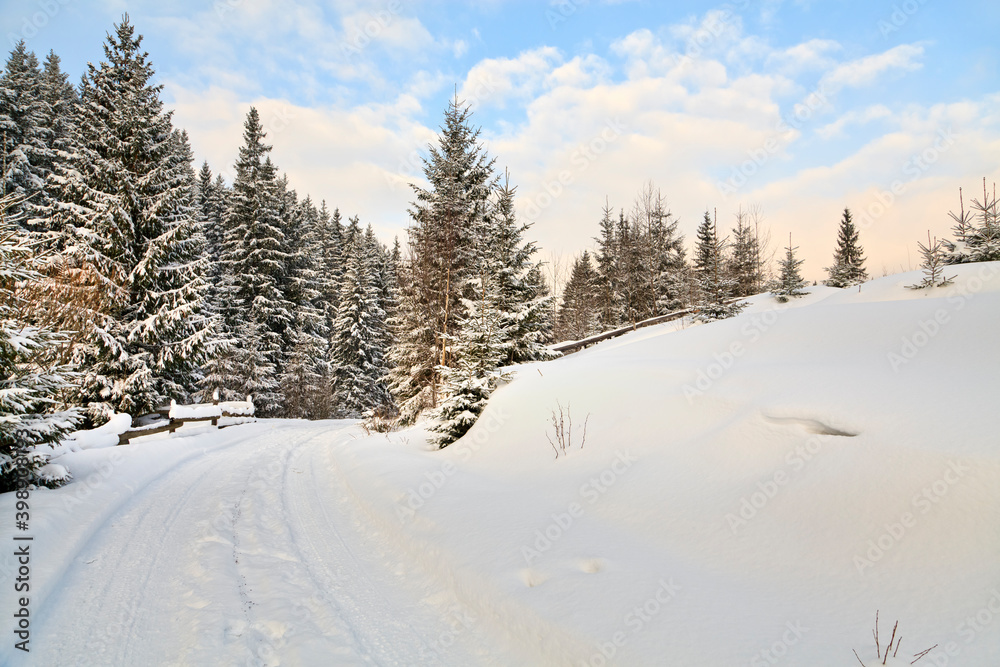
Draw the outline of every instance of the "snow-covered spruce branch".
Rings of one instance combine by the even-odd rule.
[[[552,411],[551,422],[554,429],[554,434],[550,435],[547,430],[546,436],[555,453],[555,458],[558,459],[561,453],[564,457],[572,447],[573,441],[572,433],[573,429],[572,417],[569,402],[565,408],[557,400],[557,409]],[[584,421],[582,435],[579,448],[583,448],[585,444],[587,427],[590,416],[589,412]]]

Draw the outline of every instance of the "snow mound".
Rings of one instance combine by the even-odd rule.
[[[908,287],[919,283],[924,277],[923,271],[914,271],[892,275],[872,280],[857,287],[835,290],[827,300],[831,303],[854,303],[930,299],[944,299],[954,302],[969,299],[979,294],[995,293],[1000,291],[1000,262],[984,262],[946,266],[943,271],[943,277],[952,278],[953,282],[947,285],[921,289],[912,289]]]
[[[546,659],[561,664],[675,664],[852,664],[854,648],[866,656],[875,612],[898,619],[906,631],[900,656],[939,644],[923,662],[940,664],[989,664],[1000,651],[1000,632],[976,630],[965,621],[997,601],[996,555],[1000,545],[1000,452],[996,445],[996,377],[1000,355],[995,339],[1000,313],[1000,263],[950,267],[952,286],[910,291],[921,271],[878,279],[852,291],[812,286],[809,295],[783,304],[761,294],[737,318],[700,325],[680,321],[651,326],[557,360],[521,368],[513,382],[495,391],[483,416],[465,437],[441,452],[427,452],[418,436],[399,436],[410,444],[372,440],[347,452],[345,484],[404,553],[431,553],[424,566],[469,591],[496,587],[499,600],[539,619],[539,633],[584,638],[582,643],[549,644]],[[570,417],[573,431],[564,450],[553,446],[556,419],[568,434]]]
[[[104,424],[94,429],[77,431],[70,434],[56,450],[56,455],[69,451],[78,451],[82,450],[117,446],[119,442],[119,436],[129,430],[132,424],[132,419],[129,414],[119,413],[114,415]]]

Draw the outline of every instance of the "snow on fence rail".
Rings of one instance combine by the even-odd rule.
[[[670,321],[697,312],[694,308],[688,308],[652,318],[580,340],[560,343],[550,347],[551,350],[564,354],[569,354],[599,342],[620,336],[644,327]]]
[[[564,354],[570,354],[593,344],[624,335],[638,329],[696,314],[701,311],[697,308],[688,308],[655,317],[599,334],[577,341],[569,341],[552,345],[548,349]],[[740,300],[740,298],[731,298],[724,301],[729,304]]]
[[[219,424],[220,418],[246,418],[251,421],[256,410],[250,395],[246,401],[228,401],[220,402],[216,393],[211,404],[178,405],[172,400],[170,406],[162,408],[156,413],[146,416],[154,419],[142,418],[143,423],[119,434],[118,445],[128,444],[132,439],[164,432],[172,433],[185,424],[199,422],[210,422],[212,426],[223,428],[237,424]]]

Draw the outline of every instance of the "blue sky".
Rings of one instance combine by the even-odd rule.
[[[626,210],[645,181],[658,186],[689,237],[705,209],[717,208],[720,225],[728,227],[739,209],[757,209],[778,246],[792,233],[811,278],[821,278],[831,255],[840,211],[849,206],[861,220],[870,269],[875,276],[916,264],[916,242],[927,234],[945,235],[960,185],[968,195],[1000,176],[1000,47],[986,27],[1000,25],[1000,3],[983,1],[948,3],[930,0],[846,2],[736,0],[729,3],[586,0],[465,2],[384,0],[211,0],[172,2],[27,0],[1,10],[0,25],[7,42],[22,37],[39,56],[54,48],[75,80],[101,53],[104,35],[126,10],[142,35],[177,125],[189,131],[197,157],[227,175],[240,145],[241,123],[251,103],[259,108],[274,147],[274,158],[296,188],[373,224],[386,241],[406,228],[410,181],[419,179],[418,160],[455,88],[473,107],[485,144],[520,190],[518,207],[548,255],[567,258],[590,246],[605,199]]]

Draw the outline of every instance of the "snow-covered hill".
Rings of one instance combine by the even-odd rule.
[[[847,291],[820,287],[784,306],[763,295],[735,319],[704,325],[674,322],[641,330],[556,361],[517,368],[514,381],[495,392],[487,412],[467,436],[444,451],[430,451],[421,429],[370,438],[345,422],[267,422],[127,447],[67,453],[62,459],[79,481],[61,490],[34,492],[32,659],[0,646],[3,664],[280,664],[785,665],[830,666],[875,663],[875,610],[883,650],[897,619],[902,637],[896,665],[937,644],[918,665],[1000,665],[1000,442],[996,416],[1000,387],[1000,263],[951,267],[953,286],[908,291],[920,273],[890,276]],[[561,409],[574,420],[570,446],[556,458],[551,419]],[[9,517],[13,497],[0,500]]]

